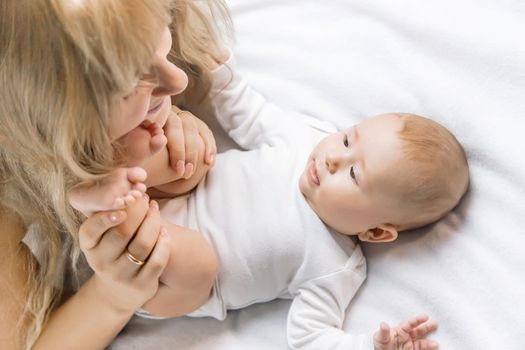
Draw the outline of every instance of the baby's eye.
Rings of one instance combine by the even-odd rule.
[[[354,170],[354,166],[353,165],[350,169],[350,175],[353,180],[357,186],[357,181]]]
[[[346,134],[344,134],[343,139],[343,143],[345,147],[348,147],[349,146],[348,137]]]

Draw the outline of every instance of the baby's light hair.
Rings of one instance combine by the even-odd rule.
[[[406,215],[398,225],[401,230],[412,229],[429,224],[439,219],[456,206],[468,188],[468,168],[467,159],[463,148],[454,135],[445,127],[434,121],[418,115],[406,113],[395,113],[403,120],[403,127],[399,132],[399,137],[402,143],[402,149],[408,161],[409,172],[408,185],[402,195],[402,201],[407,213],[412,213]],[[413,213],[418,213],[414,217]]]

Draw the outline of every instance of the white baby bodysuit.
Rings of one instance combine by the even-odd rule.
[[[366,265],[361,249],[351,239],[328,228],[318,217],[308,204],[299,189],[299,177],[305,167],[310,152],[320,139],[336,130],[331,124],[294,113],[285,113],[249,87],[245,80],[233,71],[233,57],[228,62],[213,72],[212,103],[215,115],[224,129],[244,150],[231,150],[217,155],[215,165],[196,189],[189,195],[161,202],[161,213],[164,218],[176,224],[194,229],[202,233],[212,244],[219,258],[220,269],[211,298],[203,307],[190,315],[194,317],[209,316],[223,320],[228,309],[237,309],[278,298],[293,299],[287,322],[288,344],[295,349],[360,349],[373,350],[370,335],[350,335],[341,330],[345,314],[345,310],[366,276]]]

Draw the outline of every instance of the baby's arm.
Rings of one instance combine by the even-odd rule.
[[[222,127],[235,142],[244,149],[255,149],[265,144],[271,145],[277,140],[281,140],[289,137],[290,130],[295,130],[297,122],[292,121],[288,114],[274,104],[268,102],[264,96],[252,88],[247,82],[235,69],[234,57],[230,57],[226,63],[213,71],[212,76],[213,80],[212,87],[209,94],[214,114]]]
[[[146,179],[146,173],[143,168],[136,167],[131,168],[119,168],[99,180],[80,183],[68,191],[68,201],[74,208],[87,216],[91,216],[94,212],[121,209],[135,201],[135,199],[140,197],[146,190],[146,186],[144,182]]]
[[[296,292],[289,312],[287,326],[287,337],[290,348],[298,349],[366,350],[373,350],[372,338],[371,334],[354,335],[346,333],[342,330],[345,314],[345,310],[365,278],[360,264],[354,268],[347,268],[303,283]]]
[[[410,350],[414,349],[429,350],[434,350],[438,349],[438,344],[425,338],[428,334],[436,329],[437,325],[434,321],[430,321],[426,315],[402,322],[399,326],[391,330],[387,324],[382,323],[379,330],[373,335],[369,334],[353,335],[344,332],[342,328],[346,309],[364,277],[350,269],[340,271],[305,283],[298,291],[298,295],[294,299],[288,317],[288,341],[291,349],[321,349],[348,350]]]

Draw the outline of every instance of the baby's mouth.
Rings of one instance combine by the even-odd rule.
[[[309,167],[308,171],[309,179],[312,184],[316,186],[318,186],[320,185],[320,181],[318,176],[316,166],[315,159],[314,159]]]

